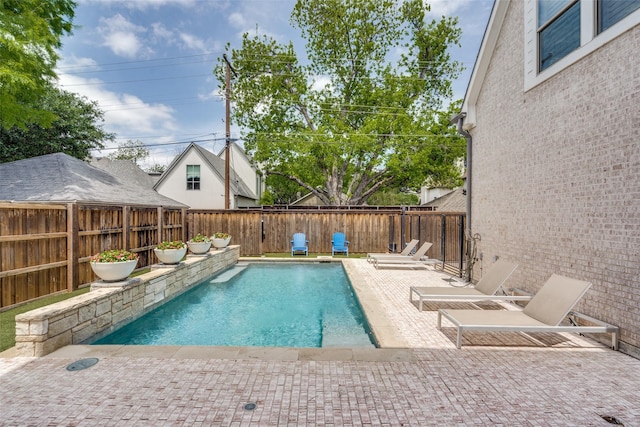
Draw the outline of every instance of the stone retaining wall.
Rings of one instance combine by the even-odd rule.
[[[90,292],[16,316],[16,351],[18,356],[39,357],[50,353],[63,346],[81,343],[99,334],[105,334],[134,319],[162,304],[206,278],[238,262],[241,246],[231,246],[225,250],[214,250],[203,256],[187,256],[186,260],[175,266],[154,265],[150,272],[122,282],[108,283],[100,281],[92,283]]]

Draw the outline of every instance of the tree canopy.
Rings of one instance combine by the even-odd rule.
[[[449,123],[450,111],[442,111],[443,101],[452,97],[451,81],[462,71],[461,65],[451,59],[448,49],[459,42],[460,34],[456,18],[443,18],[427,22],[422,0],[381,0],[298,0],[291,15],[291,23],[298,28],[307,42],[306,60],[295,52],[293,43],[281,44],[269,37],[244,34],[241,49],[226,48],[234,70],[231,91],[233,120],[242,127],[246,149],[269,176],[281,176],[314,194],[328,205],[360,205],[378,190],[419,188],[427,179],[436,184],[460,179],[454,161],[464,155],[465,143]],[[214,71],[220,82],[225,82],[225,64],[221,61]]]
[[[61,39],[63,35],[72,33],[75,2],[71,0],[0,0],[0,126],[9,129],[16,125],[24,129],[28,124],[48,125],[56,118],[51,111],[40,107],[38,101],[47,91],[47,86],[56,76],[54,70],[58,57],[57,49],[61,47]]]
[[[93,149],[103,148],[105,142],[113,141],[114,135],[103,130],[102,126],[103,118],[103,113],[99,108],[97,102],[89,100],[76,94],[47,85],[39,103],[39,108],[52,114],[56,119],[46,127],[35,123],[27,123],[23,129],[16,126],[10,128],[0,127],[0,162],[8,162],[53,153],[62,152],[82,160],[89,157]]]
[[[142,141],[138,140],[126,140],[128,141],[118,144],[117,150],[109,155],[108,157],[113,160],[129,160],[137,164],[139,161],[144,159],[148,157],[150,152],[146,146]]]

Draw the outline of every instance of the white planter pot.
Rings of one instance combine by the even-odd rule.
[[[188,241],[187,243],[190,251],[194,254],[204,254],[208,252],[211,247],[212,243],[210,242],[194,242]]]
[[[138,260],[130,260],[128,261],[105,263],[90,262],[91,267],[96,275],[106,282],[112,282],[125,280],[133,271],[137,264]]]
[[[227,247],[231,239],[231,236],[229,236],[229,237],[225,239],[217,238],[212,238],[212,242],[214,247],[219,248],[223,248]]]
[[[154,253],[161,263],[168,264],[176,264],[180,262],[185,255],[188,247],[186,247],[179,249],[168,249],[162,250],[158,249],[154,249]]]

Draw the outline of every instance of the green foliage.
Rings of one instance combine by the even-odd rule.
[[[304,195],[308,193],[306,189],[295,182],[283,176],[272,174],[274,175],[268,175],[265,182],[267,188],[262,197],[261,202],[262,205],[289,205]]]
[[[124,262],[134,260],[138,260],[138,254],[121,249],[115,249],[113,250],[107,250],[99,253],[91,257],[90,261],[97,263],[105,263]]]
[[[290,182],[298,193],[312,193],[328,205],[362,204],[377,191],[390,188],[419,188],[427,178],[437,181],[449,179],[455,159],[464,156],[465,143],[441,111],[443,100],[452,96],[451,81],[462,70],[461,66],[450,58],[447,48],[459,42],[460,34],[455,17],[425,22],[423,0],[405,0],[400,8],[395,0],[365,0],[354,2],[335,0],[298,0],[291,17],[292,23],[300,29],[307,42],[308,65],[301,65],[292,44],[279,44],[272,38],[244,35],[241,49],[226,47],[236,72],[232,85],[233,118],[244,130],[245,147],[257,163],[262,165],[269,179],[278,176]],[[282,180],[273,180],[270,189],[274,202],[291,199],[290,189],[281,190]],[[223,83],[225,68],[222,62],[213,71]]]
[[[400,206],[419,205],[419,197],[415,194],[402,193],[396,190],[384,190],[375,193],[369,198],[368,204],[374,206]]]
[[[93,149],[104,147],[104,142],[113,140],[114,135],[106,132],[102,129],[103,114],[96,103],[76,94],[59,89],[48,84],[39,104],[39,108],[52,114],[55,118],[49,126],[45,127],[36,123],[26,122],[25,127],[21,128],[16,126],[9,128],[0,127],[0,163],[7,162],[49,154],[61,152],[77,158],[83,160],[89,157]]]
[[[164,173],[167,167],[166,165],[158,164],[157,163],[153,165],[146,169],[146,172],[151,173]]]
[[[138,161],[142,160],[149,156],[149,151],[146,147],[144,143],[138,140],[127,140],[126,142],[118,144],[118,150],[111,154],[107,157],[113,160],[128,160],[132,161],[138,165]]]
[[[56,50],[60,48],[62,35],[71,33],[73,27],[72,22],[76,2],[72,0],[0,0],[0,126],[7,129],[17,126],[23,128],[31,124],[47,126],[55,119],[55,114],[49,110],[40,107],[38,101],[46,93],[49,82],[56,77],[54,69],[59,56]]]
[[[188,245],[182,241],[177,240],[175,241],[164,241],[157,245],[156,248],[160,250],[177,249],[181,249],[186,247]]]

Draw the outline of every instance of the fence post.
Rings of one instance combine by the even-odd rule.
[[[465,227],[464,229],[465,215],[459,215],[459,232],[458,230],[459,238],[459,256],[460,260],[459,264],[460,272],[460,277],[464,277],[463,276],[465,257]],[[466,279],[470,282],[470,277]]]
[[[79,249],[79,233],[78,210],[78,205],[75,203],[68,203],[67,206],[67,283],[67,290],[70,292],[77,289],[79,280],[79,265],[78,261]]]
[[[187,227],[187,223],[186,219],[187,215],[187,211],[184,207],[181,210],[181,222],[182,240],[186,242],[188,232]]]
[[[400,251],[402,251],[403,250],[405,245],[406,223],[407,216],[406,215],[406,207],[402,205],[401,210],[401,230],[400,247]]]
[[[446,227],[446,215],[443,214],[441,217],[441,249],[443,265],[446,263],[446,234],[447,236]]]
[[[157,217],[158,237],[156,245],[162,242],[164,238],[163,233],[163,208],[158,206],[157,211]]]
[[[123,249],[129,250],[130,246],[130,234],[131,230],[130,221],[130,206],[124,205],[122,211],[123,218],[122,221],[122,236],[123,242],[122,240]]]

